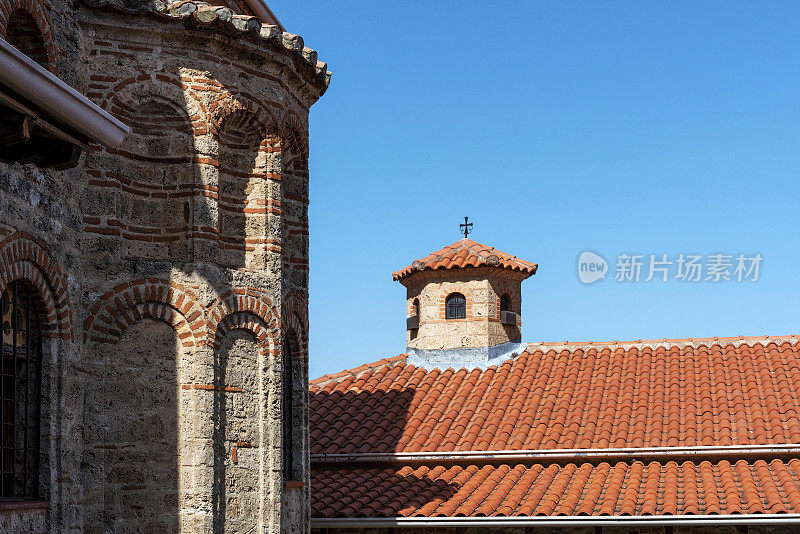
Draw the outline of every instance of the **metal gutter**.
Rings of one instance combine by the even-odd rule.
[[[660,447],[636,448],[570,449],[522,450],[435,452],[366,453],[348,454],[311,454],[311,464],[393,463],[400,464],[420,464],[433,463],[442,464],[467,462],[500,463],[516,462],[521,463],[595,461],[704,460],[734,458],[739,459],[794,457],[800,455],[800,444],[779,444],[774,445],[724,446]]]
[[[394,528],[435,527],[485,527],[489,526],[506,527],[537,526],[559,527],[618,526],[676,526],[727,525],[800,525],[800,514],[742,514],[736,515],[627,516],[522,516],[500,517],[430,517],[352,518],[311,518],[311,528]]]
[[[264,0],[244,0],[261,22],[279,27],[281,31],[285,32],[286,30]]]
[[[28,57],[6,41],[0,38],[0,82],[29,101],[48,115],[90,139],[110,148],[119,146],[130,129],[125,125]]]

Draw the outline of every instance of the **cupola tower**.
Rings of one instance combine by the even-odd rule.
[[[511,353],[518,348],[521,338],[521,282],[536,273],[538,266],[490,247],[465,238],[429,255],[394,273],[393,279],[402,283],[407,289],[406,319],[408,352],[424,365],[442,366],[448,364],[480,367]]]

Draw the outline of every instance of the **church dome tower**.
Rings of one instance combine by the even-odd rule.
[[[513,353],[517,349],[521,340],[521,282],[534,274],[539,266],[466,238],[429,255],[394,273],[392,278],[407,287],[407,344],[409,355],[424,367],[459,366],[483,367]]]

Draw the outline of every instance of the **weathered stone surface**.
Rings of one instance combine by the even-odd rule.
[[[186,20],[185,6],[172,18],[163,4],[128,3],[127,8],[156,16],[93,8],[60,0],[0,0],[1,13],[26,8],[57,45],[51,55],[52,71],[133,129],[120,148],[93,148],[73,169],[57,171],[0,163],[0,287],[22,276],[45,303],[46,328],[42,377],[40,498],[49,503],[44,509],[0,511],[0,532],[302,532],[308,530],[307,341],[308,224],[308,111],[324,90],[315,52],[303,48],[303,40],[251,19],[232,17],[228,8],[204,10],[209,25]],[[292,340],[294,390],[293,429],[293,484],[285,488],[281,391],[284,339]],[[5,35],[6,19],[0,14],[0,28]]]
[[[521,337],[521,282],[527,275],[492,267],[476,267],[448,270],[420,271],[402,282],[407,288],[407,318],[415,314],[415,300],[419,300],[420,308],[419,329],[407,330],[407,345],[410,349],[435,350],[490,347],[513,341],[519,341]],[[446,319],[445,308],[446,297],[452,293],[462,293],[466,299],[466,319]],[[510,297],[511,310],[518,314],[517,325],[503,325],[500,321],[500,300],[503,295]]]

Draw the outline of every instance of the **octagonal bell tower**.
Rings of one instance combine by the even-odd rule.
[[[466,238],[429,255],[394,273],[392,278],[407,287],[406,320],[408,352],[416,364],[425,367],[459,366],[480,367],[492,364],[518,351],[521,340],[521,282],[536,273],[537,265]]]

